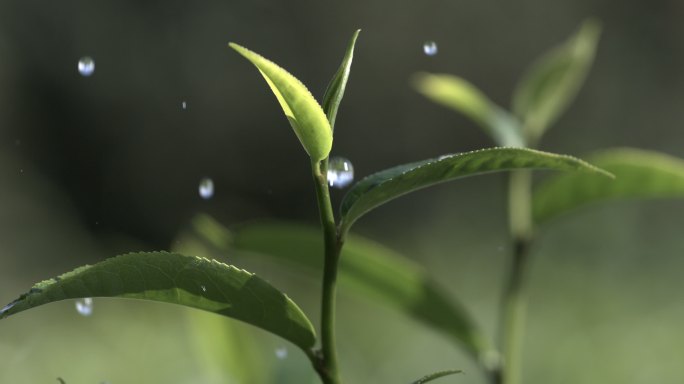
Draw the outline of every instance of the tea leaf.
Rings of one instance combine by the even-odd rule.
[[[467,116],[479,125],[498,145],[508,147],[521,147],[525,146],[520,124],[516,118],[490,100],[479,90],[469,82],[459,77],[446,74],[417,73],[413,79],[413,84],[416,90],[432,101],[460,112]]]
[[[323,100],[322,107],[328,118],[331,129],[334,131],[335,122],[338,109],[344,95],[351,67],[356,40],[361,30],[360,29],[355,31],[349,43],[346,53],[340,66],[327,87]]]
[[[305,150],[314,161],[319,161],[327,158],[332,146],[332,131],[327,118],[321,107],[305,86],[296,78],[273,62],[250,50],[234,43],[228,45],[255,65],[264,78],[275,95],[284,112]]]
[[[490,148],[471,152],[441,156],[441,157],[398,166],[371,175],[356,183],[344,197],[341,206],[341,221],[340,225],[342,233],[346,233],[354,222],[369,211],[387,202],[405,194],[436,184],[464,177],[499,171],[518,169],[582,170],[610,176],[611,175],[577,158],[522,148]]]
[[[440,285],[432,279],[424,268],[409,259],[378,243],[359,236],[349,235],[342,251],[339,269],[340,290],[356,294],[363,298],[370,299],[381,305],[387,305],[404,312],[427,325],[443,333],[461,345],[476,358],[483,358],[485,352],[491,353],[489,342],[481,331],[477,328],[464,308],[452,300]],[[253,258],[255,253],[272,259],[280,265],[290,264],[312,272],[312,277],[318,277],[323,266],[323,240],[319,229],[307,226],[288,223],[259,223],[240,226],[230,232],[210,217],[202,214],[193,220],[194,232],[217,249],[232,252],[230,257],[240,257],[235,251],[249,252],[249,257]],[[223,239],[231,239],[233,247],[225,247],[226,241],[217,239],[213,234],[224,231]]]
[[[185,331],[189,348],[188,355],[194,359],[196,365],[201,371],[207,383],[247,383],[251,382],[260,383],[268,382],[270,370],[267,362],[263,361],[263,353],[253,339],[253,335],[237,323],[208,312],[188,310],[186,314]]]
[[[131,253],[111,258],[91,266],[84,266],[55,278],[38,283],[27,293],[22,295],[0,311],[0,319],[42,305],[61,300],[88,297],[115,297],[140,299],[178,304],[211,312],[243,321],[278,335],[307,350],[315,343],[315,332],[310,322],[297,305],[286,296],[252,273],[212,260],[163,252]]]
[[[547,128],[556,121],[574,99],[584,81],[593,61],[600,34],[600,24],[594,20],[589,20],[584,22],[577,33],[562,45],[551,50],[536,61],[522,78],[515,91],[512,102],[514,111],[524,124],[526,137],[533,142],[539,139]]]
[[[684,160],[657,152],[626,148],[601,150],[588,158],[592,163],[616,175],[615,180],[591,177],[586,174],[561,174],[547,180],[535,189],[533,197],[533,214],[536,222],[541,223],[578,208],[598,202],[622,199],[647,198],[684,198]]]
[[[413,384],[423,384],[434,380],[440,378],[450,375],[457,374],[463,372],[460,370],[445,370],[428,375],[412,383]]]

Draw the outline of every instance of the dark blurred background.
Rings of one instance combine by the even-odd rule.
[[[517,80],[536,56],[570,36],[587,16],[602,20],[603,32],[594,67],[573,106],[548,133],[541,146],[544,150],[579,155],[603,147],[628,146],[658,150],[683,158],[684,84],[684,2],[677,0],[636,1],[502,0],[340,1],[71,1],[0,0],[0,301],[8,302],[37,281],[128,250],[169,249],[178,233],[196,213],[206,212],[228,225],[256,219],[273,218],[317,223],[307,157],[262,79],[251,65],[226,47],[233,40],[269,57],[300,78],[320,100],[354,29],[361,28],[349,85],[337,121],[333,154],[351,159],[358,178],[392,165],[493,145],[470,120],[425,100],[408,86],[411,75],[418,71],[454,73],[471,81],[498,103],[507,107]],[[617,203],[577,212],[542,231],[533,266],[525,366],[526,383],[681,383],[684,352],[682,274],[684,203],[674,201]],[[102,300],[91,319],[78,317],[71,303],[58,303],[0,322],[0,383],[48,383],[63,375],[68,383],[213,383],[189,356],[184,342],[181,309],[162,305]],[[502,175],[492,175],[439,186],[392,202],[361,221],[355,229],[423,263],[492,330],[502,267],[508,254]],[[475,367],[442,337],[395,313],[343,296],[341,307],[342,360],[351,383],[406,382],[434,369],[465,368],[467,373],[452,382],[483,383]],[[291,347],[289,371],[270,354],[266,355],[277,382],[313,382],[305,360]],[[278,268],[263,266],[262,273],[316,310],[317,297],[297,283],[296,274],[280,274]],[[215,195],[207,201],[198,197],[198,183],[204,176],[214,179]],[[95,73],[89,77],[80,76],[76,64],[85,55],[95,59]],[[436,41],[438,55],[423,54],[424,41]],[[278,345],[276,339],[258,333],[261,343]],[[333,198],[338,202],[344,191],[335,191]]]

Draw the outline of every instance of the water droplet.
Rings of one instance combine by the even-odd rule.
[[[354,171],[352,163],[347,159],[340,157],[334,157],[329,160],[328,166],[327,177],[329,185],[336,188],[343,188],[349,185],[354,179]]]
[[[187,103],[186,101],[182,101],[181,106],[183,110],[186,110],[187,108]]]
[[[438,47],[436,42],[432,41],[426,41],[423,45],[423,53],[429,56],[433,56],[437,54],[438,52]]]
[[[95,63],[93,59],[91,57],[85,56],[80,59],[78,63],[78,70],[81,75],[85,77],[89,77],[90,76],[94,73],[95,67]]]
[[[202,291],[205,292],[207,291],[206,286],[202,285],[201,288]]]
[[[199,184],[199,196],[206,200],[211,198],[212,196],[213,198],[214,190],[214,184],[212,179],[208,178],[202,178]]]
[[[1,315],[8,311],[17,304],[18,301],[15,301],[8,304],[1,309],[0,310],[0,315]]]
[[[75,304],[75,306],[79,314],[83,316],[88,316],[92,315],[93,311],[93,299],[91,298],[82,298],[84,299],[77,300]]]
[[[286,347],[282,346],[275,349],[275,354],[278,359],[282,360],[288,357],[288,351]]]

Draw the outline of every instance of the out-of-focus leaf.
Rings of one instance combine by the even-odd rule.
[[[328,85],[323,100],[322,108],[327,116],[332,130],[334,131],[335,122],[338,109],[344,95],[352,63],[354,50],[356,41],[361,30],[356,30],[353,35],[350,41],[344,57],[340,66]]]
[[[490,100],[479,90],[469,82],[459,77],[447,74],[440,74],[418,73],[413,77],[413,84],[416,90],[433,101],[462,113],[478,124],[498,145],[506,147],[521,147],[525,146],[520,124],[516,118]]]
[[[427,375],[420,379],[413,382],[412,384],[422,384],[447,376],[455,374],[462,373],[462,371],[460,370],[444,370],[446,371],[442,371]]]
[[[436,283],[420,265],[382,245],[356,235],[350,235],[342,251],[339,270],[340,289],[356,293],[365,298],[374,300],[379,304],[390,306],[408,314],[427,325],[445,334],[462,345],[476,358],[483,358],[492,353],[491,346],[482,332],[478,329],[462,306],[453,301],[440,285]],[[208,216],[202,214],[193,221],[194,231],[198,236],[219,249],[225,242],[205,237],[204,232],[210,227],[215,227],[209,233],[225,232],[224,239],[232,239],[233,247],[224,251],[246,251],[274,259],[279,263],[287,263],[319,274],[323,265],[323,240],[319,229],[311,227],[288,223],[258,223],[241,226],[230,232]]]
[[[562,214],[591,203],[620,199],[637,198],[684,198],[684,160],[657,152],[626,148],[601,150],[588,158],[593,164],[616,175],[615,181],[583,174],[561,174],[548,179],[536,188],[533,195],[533,216],[537,223],[545,222]]]
[[[186,318],[187,337],[192,350],[188,353],[195,358],[205,377],[203,383],[211,384],[238,383],[264,383],[269,381],[269,371],[266,364],[249,334],[238,328],[239,323],[230,321],[223,317],[201,311],[188,311]]]
[[[346,233],[353,223],[359,218],[374,208],[402,195],[428,186],[464,177],[486,173],[516,169],[544,169],[572,171],[577,170],[589,171],[594,174],[611,175],[575,157],[519,148],[491,148],[476,151],[442,156],[437,158],[399,166],[370,175],[354,185],[345,196],[341,204],[341,232]]]
[[[523,77],[515,90],[512,103],[514,112],[524,123],[526,137],[533,142],[537,141],[548,127],[564,112],[573,100],[581,87],[592,64],[600,34],[600,24],[594,20],[589,20],[584,22],[578,32],[561,46],[556,47],[545,54],[535,62]]]
[[[255,65],[262,75],[275,95],[301,143],[313,161],[319,161],[327,158],[332,146],[332,131],[324,111],[303,83],[273,62],[254,52],[235,43],[231,43],[228,45]]]
[[[55,278],[38,283],[31,290],[0,310],[0,319],[42,305],[61,300],[88,297],[115,297],[141,299],[171,303],[204,310],[243,321],[278,335],[306,350],[315,343],[315,332],[310,322],[297,305],[285,295],[252,273],[213,260],[164,252],[132,253],[111,258],[91,266],[84,266]]]

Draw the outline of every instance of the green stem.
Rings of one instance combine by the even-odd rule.
[[[312,170],[321,222],[324,234],[325,250],[324,267],[322,287],[321,318],[321,349],[318,356],[318,364],[313,364],[324,384],[340,384],[341,382],[338,368],[335,329],[336,283],[339,256],[342,248],[342,242],[338,234],[330,198],[326,175],[327,171],[327,159],[322,162],[312,162]]]
[[[511,172],[509,188],[509,223],[513,246],[513,253],[507,280],[503,294],[500,322],[500,333],[503,355],[503,374],[495,378],[495,383],[510,384],[519,384],[521,375],[521,355],[526,308],[525,278],[528,267],[528,252],[533,236],[533,228],[531,216],[531,172],[527,170],[520,170]]]

